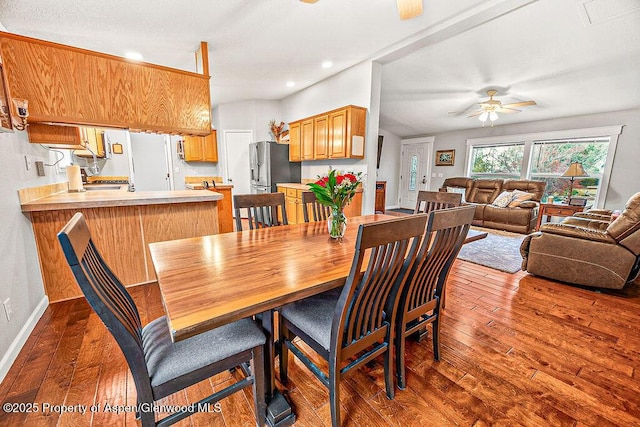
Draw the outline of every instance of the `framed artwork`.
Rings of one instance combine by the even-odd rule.
[[[123,148],[122,144],[116,143],[115,143],[111,145],[113,155],[114,154],[123,154]]]
[[[453,166],[455,158],[455,149],[449,150],[437,150],[436,155],[435,166]]]

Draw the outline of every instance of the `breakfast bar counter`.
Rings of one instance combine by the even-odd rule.
[[[22,211],[31,220],[37,248],[45,290],[50,302],[65,300],[82,296],[81,291],[74,280],[57,240],[57,234],[76,212],[83,212],[93,237],[94,243],[114,272],[126,286],[146,283],[156,280],[148,249],[149,243],[215,234],[219,234],[218,201],[224,197],[220,194],[212,191],[200,190],[127,192],[119,189],[89,191],[78,193],[66,192],[66,182],[47,186],[18,190]]]

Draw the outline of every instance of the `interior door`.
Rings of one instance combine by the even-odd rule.
[[[130,138],[131,144],[133,180],[137,191],[165,191],[171,189],[171,176],[168,161],[165,135],[135,133],[131,133]]]
[[[402,144],[400,187],[400,207],[406,209],[414,209],[416,204],[418,191],[429,189],[430,162],[432,143],[423,142],[423,143]]]
[[[250,194],[250,174],[249,145],[253,140],[253,132],[250,130],[225,130],[224,132],[226,167],[226,174],[227,182],[235,187],[233,189],[233,194]]]

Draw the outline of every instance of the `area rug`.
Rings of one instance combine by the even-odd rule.
[[[520,270],[522,261],[519,249],[522,242],[525,236],[520,234],[503,232],[486,229],[478,229],[489,233],[487,237],[470,243],[464,244],[457,258],[470,262],[508,273],[515,273]]]

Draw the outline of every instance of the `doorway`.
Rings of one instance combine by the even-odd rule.
[[[233,191],[234,194],[250,194],[250,173],[249,150],[249,144],[253,142],[253,130],[224,130],[223,132],[225,145],[226,173],[227,182],[234,186]]]
[[[139,191],[165,191],[173,189],[173,185],[171,173],[171,156],[167,155],[170,149],[170,140],[168,135],[130,133],[130,146],[131,160],[130,181],[135,184],[135,189]]]
[[[400,177],[399,204],[401,208],[414,210],[417,199],[417,195],[420,190],[426,190],[430,189],[431,160],[433,148],[433,136],[426,138],[417,138],[402,140],[401,163]]]

